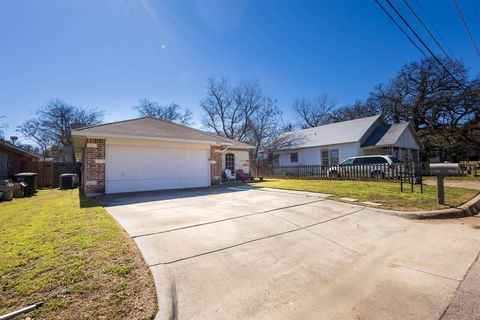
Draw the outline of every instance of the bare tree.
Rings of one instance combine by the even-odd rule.
[[[265,144],[261,150],[261,152],[263,155],[263,159],[268,161],[270,163],[274,161],[277,152],[284,150],[293,149],[297,148],[302,145],[306,137],[302,134],[297,132],[288,131],[280,133],[274,136]]]
[[[291,138],[280,137],[286,127],[283,123],[282,114],[277,105],[277,101],[263,94],[258,82],[243,82],[233,87],[229,83],[227,79],[223,78],[217,81],[213,76],[207,80],[207,96],[202,100],[200,105],[204,112],[203,125],[209,130],[214,132],[219,135],[251,144],[255,146],[254,154],[255,159],[259,153],[265,153],[269,155],[287,145]]]
[[[28,152],[35,154],[40,155],[42,151],[41,152],[40,148],[29,144],[19,143],[16,146]]]
[[[218,81],[212,76],[207,82],[207,96],[199,103],[204,112],[204,116],[202,120],[203,125],[208,129],[213,131],[219,135],[232,139],[243,141],[248,138],[250,120],[254,113],[260,108],[265,100],[258,83],[256,82],[243,82],[232,88],[229,84],[227,79],[223,78]]]
[[[300,120],[302,128],[306,128],[315,127],[326,124],[331,122],[331,113],[336,107],[336,103],[335,99],[331,98],[326,94],[321,95],[312,101],[308,99],[304,98],[298,99],[294,102],[293,107],[296,113],[298,119]]]
[[[46,152],[46,157],[56,159],[54,160],[64,161],[64,153],[63,146],[57,143],[49,147]]]
[[[385,120],[391,123],[409,121],[417,131],[427,151],[432,143],[437,149],[440,145],[447,160],[458,160],[465,157],[465,151],[473,146],[479,146],[478,133],[480,126],[480,78],[470,80],[468,70],[462,62],[443,58],[442,62],[450,72],[448,72],[432,58],[427,58],[404,65],[393,79],[386,84],[378,85],[369,96],[367,103],[380,110]]]
[[[47,155],[48,148],[53,144],[52,136],[46,131],[40,130],[41,124],[39,120],[35,119],[31,119],[26,121],[21,125],[17,127],[16,131],[20,133],[27,139],[36,144],[40,149],[44,159],[44,162]]]
[[[168,105],[162,106],[156,102],[145,99],[140,99],[138,105],[133,107],[138,111],[140,116],[150,117],[161,120],[166,120],[175,122],[187,125],[191,123],[192,117],[192,112],[187,108],[185,108],[182,113],[181,108],[178,104],[172,103]]]
[[[357,119],[376,115],[380,113],[380,111],[375,105],[362,102],[358,100],[352,105],[348,105],[337,109],[331,112],[331,122],[339,122]]]
[[[0,139],[4,139],[4,130],[8,128],[8,125],[6,124],[2,124],[4,123],[0,124]],[[0,120],[1,119],[5,118],[5,116],[0,116]]]
[[[275,100],[266,97],[261,103],[262,107],[255,112],[251,118],[248,126],[250,130],[248,141],[255,146],[254,154],[256,158],[260,152],[272,149],[276,143],[276,139],[281,133],[282,128],[280,124],[282,123],[282,113],[278,108]]]
[[[25,128],[19,127],[18,130],[29,129],[24,133],[33,133],[34,129],[33,124],[36,124],[37,133],[34,134],[37,138],[45,136],[45,142],[47,136],[52,142],[52,144],[61,145],[63,149],[64,157],[65,161],[71,162],[75,160],[72,142],[71,127],[73,123],[79,126],[89,126],[101,123],[104,113],[96,110],[91,110],[71,105],[59,99],[55,99],[49,101],[37,111],[37,116],[26,122]],[[33,142],[35,138],[32,135],[24,135]]]

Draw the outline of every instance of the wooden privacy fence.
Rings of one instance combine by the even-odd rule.
[[[38,187],[48,187],[53,185],[53,163],[33,162],[28,162],[25,169],[26,172],[33,172],[38,174],[37,177],[37,183]]]
[[[37,180],[38,186],[43,188],[46,187],[59,187],[59,175],[65,173],[79,173],[74,163],[62,162],[54,162],[56,163],[48,162],[29,162],[26,164],[25,171],[38,173]]]

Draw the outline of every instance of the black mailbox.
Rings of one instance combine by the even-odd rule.
[[[459,164],[455,163],[441,163],[437,164],[430,164],[430,171],[432,175],[439,176],[446,176],[457,175],[459,172]]]
[[[444,177],[447,176],[457,175],[459,172],[459,163],[439,163],[437,164],[430,164],[430,170],[431,174],[435,175],[437,184],[436,188],[437,194],[437,203],[443,205],[445,204],[444,195]]]

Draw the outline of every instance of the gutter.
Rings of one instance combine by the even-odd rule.
[[[0,142],[4,147],[8,149],[13,150],[13,152],[17,152],[23,154],[23,155],[27,155],[31,157],[35,157],[36,158],[41,159],[42,157],[36,154],[26,151],[21,148],[6,141],[2,140],[0,140]]]
[[[144,140],[161,141],[180,142],[184,142],[202,144],[218,145],[219,143],[218,141],[206,140],[192,140],[186,139],[170,138],[166,138],[151,136],[124,135],[122,134],[85,134],[81,132],[76,131],[72,131],[72,136],[78,136],[92,138],[112,138],[125,139]],[[221,142],[220,145],[232,145],[232,143]]]

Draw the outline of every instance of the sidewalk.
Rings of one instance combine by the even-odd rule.
[[[472,265],[461,283],[454,297],[441,318],[443,320],[470,320],[479,319],[480,315],[480,260],[478,256],[476,260]]]

